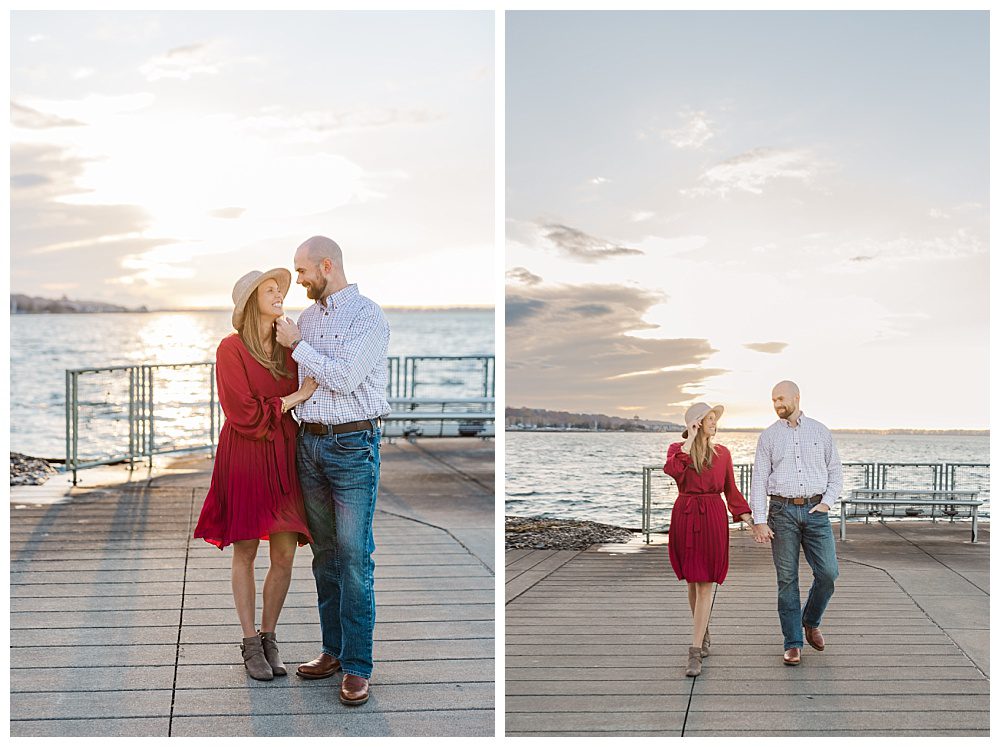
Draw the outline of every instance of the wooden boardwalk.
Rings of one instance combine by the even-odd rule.
[[[240,736],[492,735],[494,731],[494,641],[493,506],[492,487],[493,443],[454,440],[416,446],[403,442],[383,446],[383,484],[375,522],[377,620],[372,695],[366,706],[347,708],[337,698],[338,677],[310,682],[293,675],[293,667],[319,653],[319,626],[309,547],[298,550],[291,588],[276,634],[290,674],[264,683],[246,676],[238,646],[242,635],[232,606],[229,578],[230,555],[190,536],[207,488],[211,463],[205,459],[185,461],[196,469],[127,485],[72,491],[72,501],[45,505],[31,504],[31,489],[14,489],[11,506],[11,736]],[[460,527],[439,523],[447,503],[455,507]],[[266,543],[262,543],[258,564],[258,600],[266,563]],[[431,485],[434,502],[421,493]]]
[[[684,586],[670,571],[666,545],[611,545],[580,552],[513,550],[506,553],[506,735],[671,736],[932,736],[989,734],[989,530],[986,524],[979,545],[968,544],[968,526],[903,522],[890,525],[851,526],[846,544],[838,541],[841,574],[823,625],[828,648],[822,653],[806,647],[800,667],[783,666],[773,567],[768,547],[755,545],[746,531],[732,533],[730,577],[716,591],[711,622],[713,645],[699,678],[684,677],[691,619]],[[808,568],[803,561],[803,598],[809,582]]]

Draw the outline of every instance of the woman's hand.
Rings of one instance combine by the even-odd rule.
[[[694,423],[688,429],[688,437],[682,445],[681,449],[685,454],[690,454],[691,449],[700,428],[700,423]]]
[[[299,404],[306,401],[311,397],[318,387],[318,383],[312,377],[306,376],[303,381],[298,390],[294,393],[281,398],[282,406],[282,413],[285,413],[292,409]]]
[[[309,376],[305,376],[297,394],[301,394],[303,402],[309,399],[314,394],[318,387],[316,380]]]

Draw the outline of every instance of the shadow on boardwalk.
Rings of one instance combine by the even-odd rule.
[[[968,524],[899,523],[850,526],[847,542],[837,542],[841,575],[822,627],[828,644],[824,653],[805,648],[800,667],[781,664],[782,640],[777,617],[774,572],[768,547],[754,545],[747,532],[731,532],[731,568],[725,584],[716,588],[711,624],[712,646],[701,676],[693,679],[683,676],[691,631],[685,584],[677,580],[670,569],[666,545],[609,545],[582,552],[513,550],[506,553],[506,731],[507,735],[838,736],[898,736],[989,735],[989,532],[987,524],[977,545],[968,544]],[[808,566],[802,561],[803,600],[810,581]]]
[[[493,443],[458,439],[433,442],[384,444],[381,493],[375,522],[377,618],[372,696],[366,705],[350,709],[337,700],[338,677],[312,682],[294,676],[294,666],[319,652],[319,627],[309,547],[297,551],[291,589],[276,633],[290,674],[265,683],[246,676],[238,646],[241,634],[232,605],[229,581],[230,549],[222,552],[200,540],[190,539],[210,478],[211,463],[206,457],[190,458],[160,477],[120,486],[73,490],[70,502],[36,506],[31,495],[52,495],[55,485],[11,491],[11,735],[16,736],[66,735],[201,736],[493,735],[494,727]],[[262,542],[258,563],[258,600],[266,564],[267,544]]]

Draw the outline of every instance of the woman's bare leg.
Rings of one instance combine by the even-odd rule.
[[[243,632],[243,638],[251,637],[257,635],[255,624],[255,589],[254,566],[259,540],[245,540],[233,542],[233,553],[231,579],[234,602]]]
[[[264,582],[261,632],[274,632],[281,611],[289,588],[298,536],[296,532],[283,532],[270,535],[269,542],[270,565]]]
[[[696,583],[688,583],[687,586],[688,600],[692,615],[694,615],[695,611],[697,595]]]
[[[713,582],[699,582],[694,585],[696,589],[696,600],[694,612],[694,624],[693,637],[691,647],[702,647],[704,635],[708,626],[712,603]]]

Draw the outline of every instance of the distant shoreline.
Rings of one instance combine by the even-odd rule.
[[[958,429],[948,430],[888,429],[830,429],[833,434],[880,435],[906,435],[961,436],[990,436],[990,430],[962,430]],[[642,433],[663,435],[664,434],[680,434],[681,431],[632,430],[536,428],[531,429],[515,428],[506,428],[505,432],[526,433],[610,433],[625,434]],[[761,433],[764,428],[727,428],[719,434],[732,433]]]

